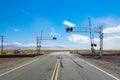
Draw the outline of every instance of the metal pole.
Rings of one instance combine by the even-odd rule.
[[[89,24],[90,35],[90,39],[91,45],[90,44],[91,48],[91,50],[94,57],[96,52],[96,50],[95,52],[94,45],[94,34],[92,32],[90,20],[90,17],[88,18]],[[93,43],[93,47],[92,45]]]
[[[100,34],[99,32],[100,36],[100,52],[99,57],[101,58],[103,54],[103,26],[101,26],[100,29]]]
[[[42,40],[42,29],[41,32],[41,36],[39,40],[39,53],[40,53]]]
[[[1,54],[3,54],[3,36],[1,36]]]
[[[92,45],[92,33],[91,28],[90,17],[88,19],[89,23],[89,27],[90,33],[90,42]],[[92,49],[92,46],[91,47]]]
[[[37,50],[36,52],[38,55],[39,51],[39,47],[38,40],[39,42],[39,37],[37,35],[36,40]]]
[[[41,32],[41,36],[39,38],[38,35],[36,39],[37,49],[37,54],[40,54],[41,45],[42,39],[42,29]]]

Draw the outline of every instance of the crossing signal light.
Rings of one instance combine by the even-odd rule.
[[[97,45],[98,44],[94,44],[95,48]]]
[[[73,31],[73,28],[68,28],[67,27],[66,32],[70,32]]]
[[[58,38],[54,37],[53,36],[53,40],[56,40]]]
[[[96,48],[97,44],[91,44],[92,48],[94,45]]]

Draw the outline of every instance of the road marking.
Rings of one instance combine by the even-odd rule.
[[[27,63],[15,68],[8,71],[1,74],[0,73],[0,77],[7,74],[16,70],[23,67],[32,63],[40,59],[41,58],[36,58],[38,59],[35,59]]]
[[[58,80],[58,76],[60,65],[60,59],[57,59],[57,61],[52,75],[51,80]]]
[[[57,68],[55,80],[58,80],[58,76],[60,65],[60,61],[59,59],[58,67]]]
[[[102,72],[115,79],[116,80],[120,80],[120,79],[116,77],[105,71],[101,69],[90,63],[83,59],[78,59],[88,64],[93,67]]]
[[[57,60],[54,70],[52,75],[51,80],[54,80],[55,75],[57,66],[58,64],[58,60]]]

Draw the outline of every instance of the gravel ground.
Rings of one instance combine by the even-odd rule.
[[[90,62],[100,67],[112,72],[116,73],[116,74],[120,75],[120,55],[118,56],[104,56],[100,59],[97,58],[99,57],[85,56],[77,55],[77,56],[86,60],[89,62]]]
[[[11,67],[15,65],[24,61],[28,60],[30,58],[0,58],[0,70]]]

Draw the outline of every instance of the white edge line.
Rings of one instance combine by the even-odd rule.
[[[39,58],[36,59],[31,61],[27,63],[15,68],[8,71],[1,74],[0,73],[0,77],[11,72],[23,67],[34,62],[38,60]]]
[[[103,70],[90,63],[84,60],[85,59],[79,59],[86,63],[100,71],[104,73],[113,78],[117,80],[120,80],[120,79],[114,76]]]

